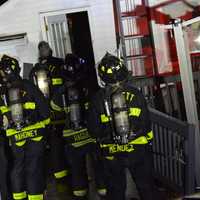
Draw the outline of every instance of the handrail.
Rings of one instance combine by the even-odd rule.
[[[165,114],[158,111],[152,108],[149,108],[151,121],[154,134],[154,140],[152,144],[153,148],[154,173],[156,178],[165,185],[169,186],[173,190],[180,192],[184,194],[192,194],[195,189],[195,180],[194,165],[195,161],[194,136],[194,126]]]

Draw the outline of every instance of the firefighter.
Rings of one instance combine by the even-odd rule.
[[[23,199],[36,200],[43,200],[43,193],[45,189],[44,162],[44,147],[45,137],[44,128],[50,123],[49,112],[46,100],[40,91],[30,82],[21,78],[19,74],[20,70],[19,65],[17,60],[4,54],[0,62],[0,79],[2,83],[6,88],[6,95],[0,106],[0,111],[3,118],[3,124],[7,138],[9,139],[12,161],[13,165],[11,171],[11,187],[13,199],[19,200]]]
[[[30,80],[34,82],[42,92],[50,104],[52,96],[58,87],[62,85],[64,81],[63,70],[64,61],[62,59],[58,58],[52,56],[52,50],[47,42],[41,41],[38,46],[39,52],[39,63],[37,63],[31,71],[29,76]],[[50,154],[53,170],[54,176],[58,183],[62,183],[64,179],[68,174],[68,170],[65,169],[65,163],[63,159],[64,157],[64,144],[62,138],[62,132],[64,124],[64,113],[51,110],[51,125],[48,130],[49,134]]]
[[[88,185],[87,162],[87,156],[90,155],[95,163],[91,163],[100,170],[96,173],[96,183],[99,196],[105,196],[106,192],[102,170],[104,165],[101,165],[101,161],[98,156],[98,147],[96,144],[96,140],[91,137],[87,130],[86,117],[88,105],[88,88],[84,87],[84,83],[87,79],[86,72],[85,68],[87,67],[85,62],[86,61],[72,54],[68,54],[66,57],[65,62],[66,63],[65,67],[68,80],[63,87],[60,88],[50,104],[56,109],[65,109],[66,113],[66,123],[65,127],[63,131],[63,135],[65,143],[65,153],[70,165],[72,179],[73,195],[74,199],[81,200],[88,199]]]
[[[126,180],[125,168],[129,169],[132,177],[136,184],[140,196],[142,200],[155,200],[153,189],[152,167],[151,142],[153,135],[149,118],[149,114],[145,100],[143,96],[139,90],[133,87],[133,83],[129,77],[129,73],[122,60],[108,53],[107,53],[100,62],[98,66],[98,73],[101,79],[105,84],[105,88],[100,89],[92,99],[89,108],[88,125],[89,131],[100,143],[102,153],[105,159],[104,161],[106,173],[107,196],[108,200],[125,200]]]

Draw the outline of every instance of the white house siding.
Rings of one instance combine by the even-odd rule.
[[[10,0],[0,7],[0,35],[11,35],[17,33],[27,33],[28,42],[24,48],[16,48],[16,56],[21,58],[22,62],[35,63],[37,60],[37,45],[39,41],[43,39],[42,36],[41,27],[40,14],[44,12],[63,10],[63,9],[68,10],[76,8],[87,7],[90,9],[90,20],[92,36],[94,52],[95,54],[95,61],[98,62],[100,58],[104,55],[106,51],[114,52],[116,48],[116,42],[114,24],[114,20],[112,4],[112,0]],[[0,53],[1,51],[1,42],[0,44]]]

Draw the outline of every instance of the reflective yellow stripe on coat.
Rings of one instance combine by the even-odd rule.
[[[63,83],[63,82],[62,78],[53,78],[52,81],[52,85],[62,85]]]
[[[139,108],[133,107],[129,109],[129,116],[132,116],[139,117],[141,113],[141,109]]]
[[[33,102],[27,102],[23,104],[23,108],[25,109],[29,109],[34,110],[36,108],[36,104]]]
[[[2,114],[3,114],[10,111],[9,107],[5,106],[0,106],[0,110]]]
[[[44,127],[50,123],[50,118],[48,118],[42,121],[26,127],[24,128],[21,129],[23,130],[18,131],[14,129],[7,129],[6,131],[6,135],[9,137],[18,133],[22,132],[29,131],[42,128],[46,128]]]
[[[110,121],[110,118],[104,114],[103,114],[100,116],[101,120],[102,123],[106,123]]]

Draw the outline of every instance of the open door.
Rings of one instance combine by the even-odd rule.
[[[83,11],[79,12],[71,13],[67,14],[67,18],[71,42],[72,52],[78,56],[86,60],[88,67],[88,77],[89,77],[86,81],[88,86],[90,87],[90,91],[93,93],[92,91],[96,91],[96,90],[98,86],[96,73],[95,66],[94,55],[92,43],[90,27],[88,15],[88,11]]]
[[[62,58],[65,58],[65,55],[69,53],[73,53],[82,58],[86,60],[87,66],[87,73],[88,77],[85,81],[85,84],[89,86],[89,89],[92,93],[96,91],[98,87],[97,77],[96,73],[94,55],[92,42],[91,35],[89,19],[87,11],[79,11],[81,12],[63,13],[59,15],[44,16],[44,24],[42,24],[46,26],[46,34],[43,34],[49,43],[52,48],[54,56]]]
[[[61,14],[61,15],[48,16],[45,20],[47,24],[47,29],[48,41],[53,50],[53,55],[57,57],[64,58],[67,53],[71,53],[72,52],[71,48],[71,44],[70,39],[68,27],[66,15],[65,14]]]

